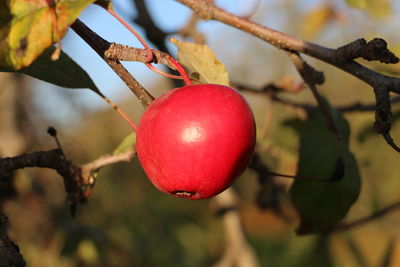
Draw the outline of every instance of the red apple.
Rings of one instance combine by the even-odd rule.
[[[244,171],[252,155],[255,144],[255,123],[253,114],[248,104],[238,91],[225,86],[212,84],[202,84],[200,85],[190,85],[168,91],[154,101],[143,114],[138,126],[137,133],[136,148],[139,160],[145,172],[153,184],[161,191],[180,197],[192,199],[202,199],[211,197],[221,192],[230,186]]]

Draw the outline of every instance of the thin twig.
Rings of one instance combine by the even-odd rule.
[[[345,106],[337,107],[338,110],[342,112],[349,112],[368,111],[375,111],[376,109],[376,104],[368,104],[355,103]],[[393,97],[390,101],[391,104],[399,103],[400,101],[400,96],[395,96],[397,97]]]
[[[67,158],[64,152],[57,134],[57,130],[53,127],[48,127],[47,133],[54,138],[58,149],[60,150],[64,158],[64,159],[68,159]]]
[[[291,87],[281,87],[277,84],[273,83],[269,83],[259,89],[246,85],[240,84],[233,84],[234,87],[241,91],[250,93],[270,96],[272,100],[278,103],[292,107],[297,108],[303,109],[307,111],[316,107],[310,104],[300,103],[294,102],[290,100],[283,98],[279,96],[279,92],[290,92],[292,91]],[[376,104],[365,104],[357,102],[346,105],[338,106],[334,106],[337,110],[344,113],[357,112],[370,112],[376,110]],[[400,96],[396,96],[390,99],[390,104],[396,104],[400,102]]]
[[[163,51],[167,51],[167,48],[165,44],[165,40],[169,34],[160,29],[154,22],[147,7],[145,0],[131,0],[135,5],[137,12],[137,16],[132,20],[136,23],[141,26],[145,29],[145,34],[148,39]]]
[[[137,16],[132,20],[137,24],[143,27],[146,36],[151,43],[152,43],[161,51],[170,52],[166,44],[166,38],[170,34],[165,32],[157,26],[152,17],[148,8],[145,0],[132,0],[136,8],[137,12]],[[176,87],[182,86],[182,81],[174,79],[170,81],[172,81]],[[174,68],[168,68],[169,73],[173,74]],[[172,53],[167,53],[170,54]]]
[[[352,103],[352,104],[340,106],[336,106],[335,108],[339,111],[343,113],[358,112],[370,112],[375,111],[376,107],[376,104],[368,104],[356,103]],[[275,102],[285,105],[306,110],[310,110],[316,107],[313,105],[301,103],[294,102],[276,95],[273,95],[272,98]],[[394,97],[391,101],[391,104],[399,103],[400,101],[400,96],[396,96],[398,97]]]
[[[400,209],[400,201],[398,201],[386,207],[375,212],[368,216],[349,223],[339,225],[329,231],[329,233],[335,232],[346,231],[359,226],[373,221],[377,219],[387,215],[392,212],[397,211],[395,210]]]
[[[296,52],[292,51],[287,52],[298,72],[310,89],[313,94],[324,117],[326,126],[336,137],[336,138],[341,139],[341,134],[332,116],[331,112],[327,106],[324,102],[316,87],[316,84],[322,84],[324,81],[324,76],[322,72],[317,71],[305,62],[300,55]]]
[[[83,171],[89,173],[100,169],[106,166],[114,164],[120,162],[131,162],[134,157],[136,152],[134,148],[132,147],[133,148],[123,153],[115,155],[109,154],[104,155],[97,159],[89,163],[87,163],[81,166],[81,168],[86,171]]]

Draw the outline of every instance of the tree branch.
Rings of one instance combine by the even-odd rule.
[[[118,162],[131,161],[135,154],[134,148],[117,155],[105,155],[89,163],[79,166],[66,159],[60,149],[56,149],[45,151],[39,151],[14,157],[0,158],[0,180],[8,179],[12,178],[12,174],[14,170],[30,167],[35,167],[54,169],[59,175],[63,177],[65,189],[67,194],[67,198],[70,203],[71,209],[71,214],[74,216],[77,205],[87,199],[90,194],[95,182],[93,174],[101,168]]]
[[[202,19],[207,20],[213,19],[247,32],[265,41],[282,50],[305,54],[330,64],[354,76],[363,81],[372,87],[376,96],[377,103],[376,110],[376,120],[374,127],[377,133],[380,133],[391,147],[400,153],[400,148],[395,144],[389,133],[391,124],[391,120],[389,92],[400,93],[400,78],[390,77],[374,71],[353,60],[360,57],[370,61],[374,60],[389,64],[397,63],[400,59],[387,49],[387,43],[382,39],[376,38],[367,43],[363,38],[337,49],[332,49],[299,39],[256,23],[244,18],[235,15],[217,7],[212,3],[206,0],[176,0],[190,8],[199,15]],[[324,112],[329,126],[329,116]],[[382,96],[386,95],[385,100]]]
[[[14,243],[10,240],[7,234],[7,230],[8,220],[6,216],[0,213],[0,266],[3,266],[8,267],[6,266],[22,267],[26,266],[26,263],[19,251],[19,247]]]
[[[297,52],[293,51],[288,51],[289,56],[292,61],[298,72],[310,89],[313,94],[324,117],[326,126],[336,137],[336,138],[341,139],[341,134],[333,119],[332,115],[330,111],[324,102],[316,87],[316,84],[322,84],[325,80],[324,76],[322,72],[317,71],[309,65],[305,61]]]
[[[144,49],[136,48],[125,45],[115,43],[111,43],[108,49],[104,51],[104,56],[108,59],[126,61],[135,61],[140,62],[147,63],[147,51]],[[175,67],[168,58],[169,54],[158,50],[152,49],[153,54],[155,58],[154,59],[156,63],[161,63],[165,65],[174,70],[176,69]]]
[[[206,0],[174,0],[185,5],[190,8],[200,16],[203,20],[216,20],[249,33],[263,40],[280,49],[287,50],[294,50],[300,53],[305,54],[333,65],[355,76],[373,87],[377,84],[384,84],[389,91],[400,93],[400,79],[387,76],[376,72],[352,60],[349,60],[349,57],[341,58],[338,54],[337,49],[332,49],[299,39],[284,33],[272,29],[235,15],[217,7]],[[398,58],[394,56],[394,58],[389,60],[386,51],[388,51],[386,47],[377,45],[374,40],[373,48],[374,54],[373,60],[381,60],[385,62],[393,63],[398,62]]]
[[[399,59],[392,52],[388,50],[386,41],[380,38],[375,38],[368,43],[363,39],[359,39],[344,46],[338,48],[335,52],[336,60],[343,63],[354,59],[361,58],[365,59],[369,61],[379,61],[382,63],[391,64],[395,64],[399,62]]]
[[[126,69],[117,59],[110,59],[105,56],[105,52],[111,47],[111,43],[102,38],[94,32],[78,19],[71,26],[71,27],[91,48],[95,50],[98,54],[114,71],[118,75],[137,97],[139,99],[143,106],[147,107],[154,99],[154,98]]]
[[[398,152],[400,152],[400,148],[396,145],[390,134],[390,132],[392,121],[392,116],[389,91],[385,88],[381,86],[374,87],[374,92],[376,100],[375,118],[374,127],[375,131],[383,136],[386,141],[392,148]]]
[[[71,205],[71,212],[74,216],[75,206],[83,200],[82,192],[80,187],[83,183],[82,171],[80,167],[67,160],[60,149],[52,149],[54,150],[43,151],[39,151],[14,157],[0,158],[0,179],[10,179],[12,176],[12,172],[19,169],[30,167],[37,167],[54,169],[58,173],[64,178],[64,184],[68,199]]]

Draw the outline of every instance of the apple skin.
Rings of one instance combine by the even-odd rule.
[[[239,92],[226,86],[211,84],[198,84],[185,86],[168,91],[154,101],[144,113],[139,123],[137,131],[136,148],[139,160],[145,172],[150,180],[160,191],[180,197],[192,199],[202,199],[211,197],[226,189],[244,172],[253,153],[256,139],[256,128],[253,114],[248,104]]]

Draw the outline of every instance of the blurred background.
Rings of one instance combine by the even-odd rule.
[[[146,178],[138,162],[135,158],[132,163],[119,163],[101,170],[92,195],[87,203],[80,207],[75,219],[71,218],[61,178],[54,171],[46,169],[26,169],[17,171],[12,184],[0,184],[1,209],[10,219],[9,235],[19,246],[29,266],[37,267],[70,266],[212,266],[222,257],[226,247],[224,225],[212,200],[194,201],[175,198],[157,191]],[[268,184],[271,194],[261,200],[259,192],[268,190],[259,182],[257,173],[249,168],[233,187],[240,201],[238,210],[250,245],[254,249],[261,266],[400,266],[400,210],[350,230],[323,236],[316,235],[296,236],[295,231],[298,220],[286,193],[291,181],[278,177]],[[55,141],[45,133],[49,125],[57,129],[65,153],[75,163],[84,164],[112,151],[130,131],[129,126],[96,95],[89,90],[60,88],[22,75],[0,73],[0,157],[13,156],[23,153],[55,148]],[[369,40],[375,37],[385,38],[391,49],[400,55],[399,15],[400,3],[394,0],[259,0],[216,0],[218,6],[239,15],[251,15],[251,20],[303,39],[334,48],[363,37]],[[198,22],[197,27],[207,43],[226,67],[232,81],[258,90],[269,83],[296,83],[301,81],[286,55],[273,47],[247,34],[213,21]],[[400,158],[372,128],[374,112],[353,112],[344,114],[351,126],[351,149],[357,158],[362,178],[362,190],[359,198],[344,221],[351,222],[399,200],[400,194],[400,179],[397,168]],[[258,127],[258,139],[257,152],[273,171],[295,174],[298,157],[299,137],[290,122],[302,115],[298,111],[274,102],[259,93],[244,92],[254,111]],[[74,32],[70,31],[63,41],[63,49],[86,70],[100,89],[138,122],[143,111],[141,104],[112,71]],[[375,98],[370,87],[349,75],[321,62],[307,58],[310,64],[325,73],[326,81],[319,90],[336,106],[346,106],[357,102],[373,104]],[[191,15],[190,10],[172,0],[145,0],[155,24],[172,38],[183,39],[179,33],[186,25]],[[83,12],[81,20],[106,40],[138,47],[142,46],[117,21],[99,7],[92,5]],[[176,86],[170,80],[153,73],[140,63],[123,63],[127,68],[155,97]],[[145,37],[143,29],[133,22],[138,15],[134,0],[114,0],[114,9]],[[311,93],[306,89],[297,94],[283,93],[285,97],[299,102],[315,104]],[[393,76],[399,76],[400,64],[389,66],[363,62],[367,66]],[[394,121],[392,136],[399,142],[399,107],[393,105]],[[174,47],[165,40],[165,48],[175,56]]]

